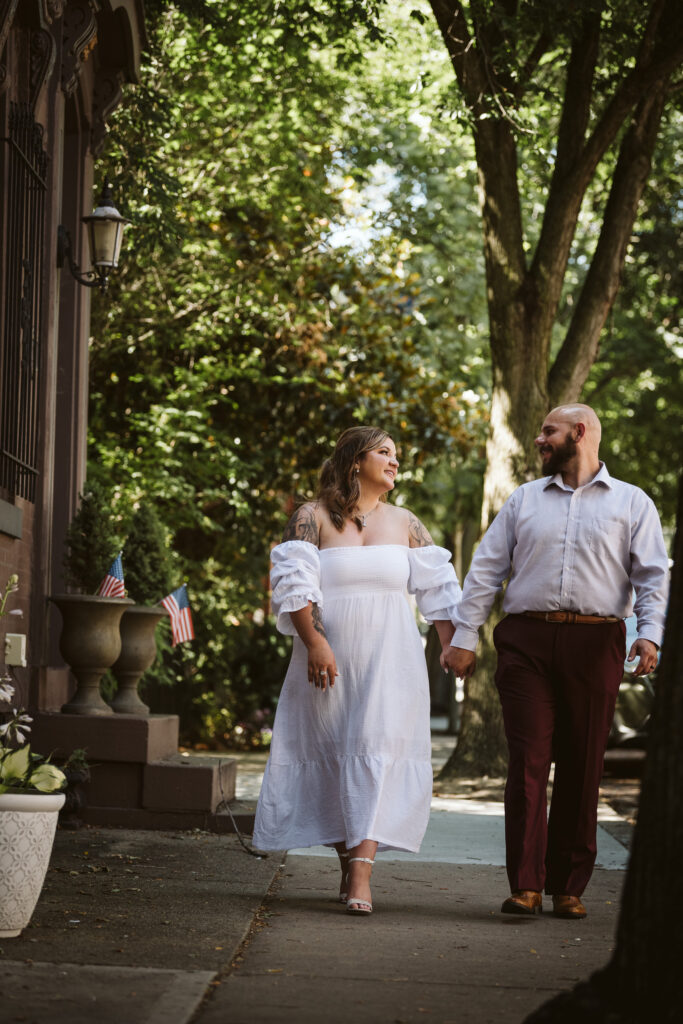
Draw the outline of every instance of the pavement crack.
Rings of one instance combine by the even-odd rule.
[[[207,1006],[212,1002],[215,992],[240,966],[251,944],[262,929],[268,926],[268,919],[271,915],[270,905],[279,892],[283,881],[286,857],[283,853],[281,862],[270,883],[259,906],[255,912],[251,922],[242,940],[238,946],[230,962],[224,969],[217,971],[195,1012],[190,1020],[189,1024],[196,1024]]]

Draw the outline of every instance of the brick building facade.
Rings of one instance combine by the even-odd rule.
[[[19,573],[20,589],[10,604],[23,615],[4,617],[0,625],[0,661],[7,631],[26,634],[28,667],[15,669],[22,703],[34,709],[56,710],[68,699],[73,683],[58,651],[59,615],[47,596],[65,590],[62,566],[65,535],[85,476],[88,391],[88,347],[91,291],[57,266],[57,226],[69,229],[80,268],[89,268],[90,262],[82,216],[90,213],[103,182],[93,180],[93,162],[103,144],[107,119],[120,101],[126,84],[136,82],[145,40],[143,0],[0,0],[0,588],[11,573]]]

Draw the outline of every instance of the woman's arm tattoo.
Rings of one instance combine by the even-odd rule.
[[[327,639],[322,619],[321,612],[317,604],[313,603],[312,606],[312,618],[314,629],[326,639]]]
[[[312,506],[308,504],[302,506],[293,514],[285,529],[282,540],[284,542],[294,540],[307,541],[317,546],[319,543],[319,529]]]
[[[419,547],[431,545],[434,543],[432,538],[429,533],[417,517],[410,511],[408,512],[409,520],[409,529],[410,547]]]

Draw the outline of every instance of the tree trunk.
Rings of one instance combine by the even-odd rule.
[[[683,476],[680,485],[671,593],[660,669],[658,674],[637,823],[623,892],[615,952],[609,966],[567,993],[562,993],[530,1015],[524,1024],[572,1024],[583,1020],[608,1024],[647,1024],[654,1019],[660,1024],[672,1024],[681,1020],[680,975],[683,946],[679,921],[683,900],[683,763],[680,746],[683,735],[683,513]]]

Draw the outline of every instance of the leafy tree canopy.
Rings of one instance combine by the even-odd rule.
[[[311,495],[320,465],[336,435],[353,422],[378,422],[393,433],[401,447],[405,482],[402,498],[436,465],[462,460],[481,436],[484,414],[463,361],[469,352],[480,380],[486,375],[473,337],[476,301],[463,292],[461,312],[452,326],[428,289],[423,296],[419,262],[431,260],[432,290],[439,274],[432,255],[421,256],[418,241],[404,237],[400,220],[371,247],[338,244],[354,168],[340,142],[347,104],[357,102],[357,74],[346,60],[331,59],[325,36],[298,33],[296,46],[283,43],[275,4],[271,21],[236,4],[204,5],[210,17],[193,18],[175,8],[160,7],[150,26],[152,44],[142,83],[116,115],[103,164],[136,227],[127,235],[126,256],[107,301],[94,310],[91,346],[91,476],[117,481],[123,518],[128,504],[153,503],[171,540],[177,581],[188,580],[198,637],[183,649],[186,677],[203,709],[213,707],[211,694],[230,688],[242,644],[235,633],[264,609],[269,546],[277,539],[298,495]],[[245,713],[277,686],[269,640],[263,640],[262,678],[240,699]],[[431,316],[440,325],[438,346],[428,325]],[[419,160],[427,164],[424,141]]]

